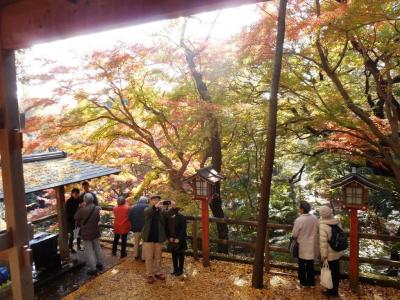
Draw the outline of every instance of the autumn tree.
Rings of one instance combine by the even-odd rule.
[[[159,163],[152,166],[161,173],[166,174],[171,187],[178,191],[182,191],[182,179],[189,164],[202,148],[202,143],[190,137],[194,134],[200,135],[202,112],[198,107],[206,105],[197,100],[184,97],[171,97],[161,89],[156,88],[161,85],[172,86],[167,73],[155,65],[151,65],[150,55],[153,51],[137,45],[128,46],[120,44],[111,50],[95,52],[85,58],[85,63],[78,71],[80,76],[75,76],[72,81],[61,82],[57,92],[64,97],[68,95],[76,100],[76,106],[65,113],[53,123],[54,127],[45,132],[46,138],[56,141],[60,134],[77,141],[81,138],[87,147],[80,144],[76,150],[92,157],[97,157],[108,150],[113,144],[122,147],[129,147],[132,154],[139,147],[144,146]],[[58,139],[58,145],[68,142],[68,138]],[[92,151],[88,154],[88,146]]]

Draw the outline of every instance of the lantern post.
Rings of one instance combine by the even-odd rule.
[[[223,177],[216,171],[210,167],[199,170],[193,175],[183,181],[189,184],[191,188],[194,200],[201,200],[202,224],[202,248],[203,266],[207,267],[210,265],[209,258],[209,212],[208,205],[209,207],[209,202],[212,198],[214,193],[216,183],[220,181]]]
[[[331,183],[331,188],[336,188],[341,187],[341,196],[340,196],[342,208],[350,210],[350,238],[349,261],[349,271],[350,287],[353,292],[358,293],[359,287],[359,253],[358,220],[358,210],[367,210],[368,206],[368,188],[375,190],[381,189],[375,184],[356,172],[356,168],[352,168],[352,173]]]

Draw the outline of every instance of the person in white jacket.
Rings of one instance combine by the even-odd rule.
[[[298,276],[301,287],[314,287],[315,285],[314,260],[319,257],[318,238],[318,219],[314,215],[310,214],[311,207],[309,203],[301,200],[299,210],[301,214],[295,221],[292,233],[293,237],[296,238],[299,245],[298,270]]]
[[[332,278],[333,288],[323,292],[324,295],[329,296],[338,297],[339,279],[339,261],[344,252],[340,251],[336,251],[331,248],[329,244],[332,234],[332,230],[331,225],[337,225],[342,228],[340,221],[333,216],[331,207],[326,206],[322,206],[319,208],[320,218],[320,226],[319,230],[320,234],[319,238],[320,242],[320,248],[321,258],[323,262],[327,259],[331,272]]]

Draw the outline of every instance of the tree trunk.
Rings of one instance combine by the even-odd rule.
[[[275,147],[277,116],[277,110],[278,94],[280,77],[282,61],[285,32],[285,18],[286,14],[287,0],[280,0],[278,18],[278,23],[275,58],[274,61],[274,66],[271,83],[271,91],[269,105],[266,149],[261,187],[261,196],[259,200],[259,209],[256,244],[252,278],[252,286],[259,289],[263,287],[264,252],[266,236],[266,227],[269,215],[269,201],[271,186]]]
[[[208,117],[208,127],[211,134],[210,145],[212,162],[212,166],[217,172],[221,172],[222,162],[222,152],[219,123],[216,117],[211,112]],[[199,54],[193,51],[186,46],[182,37],[181,42],[181,46],[184,47],[186,60],[193,78],[196,84],[196,88],[202,100],[206,102],[211,102],[211,98],[206,84],[201,73],[196,70],[195,57]],[[222,207],[222,201],[220,195],[220,184],[218,183],[216,187],[216,192],[218,195],[217,200],[212,200],[209,204],[211,210],[214,217],[221,218],[225,217]],[[223,224],[217,223],[218,239],[228,239],[228,228],[227,224]],[[223,253],[228,253],[229,247],[228,245],[224,245],[218,244],[218,252]]]

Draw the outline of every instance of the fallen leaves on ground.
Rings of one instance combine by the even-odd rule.
[[[139,261],[134,261],[130,258],[125,258],[123,262],[85,284],[76,291],[63,298],[66,300],[111,299],[115,300],[136,299],[232,299],[272,299],[281,300],[288,299],[292,300],[327,299],[322,296],[320,287],[301,289],[297,286],[296,273],[287,271],[271,270],[275,273],[265,278],[268,283],[268,287],[261,290],[250,288],[252,267],[248,265],[218,261],[211,261],[211,266],[207,268],[202,267],[201,261],[195,261],[190,257],[186,258],[185,275],[177,278],[168,274],[165,282],[157,281],[152,285],[145,283],[145,264]],[[341,282],[340,291],[340,299],[352,300],[361,299],[394,299],[400,299],[400,290],[365,284],[361,284],[361,296],[351,294],[347,280]],[[169,254],[164,254],[163,261],[163,266],[166,271],[170,271],[171,261]]]

